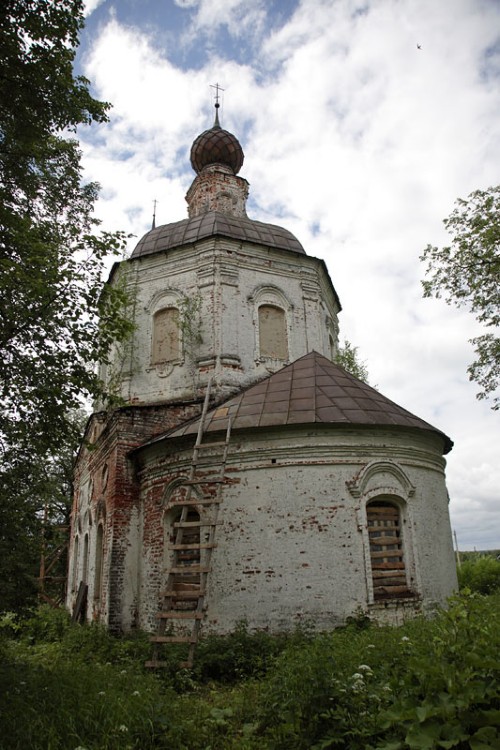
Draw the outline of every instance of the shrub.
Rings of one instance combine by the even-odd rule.
[[[467,560],[459,567],[457,571],[460,590],[467,588],[474,592],[485,594],[489,594],[500,589],[500,561],[490,556],[483,556],[478,558]]]
[[[63,608],[55,608],[45,604],[33,610],[24,618],[20,632],[24,638],[33,644],[42,642],[47,643],[60,642],[65,634],[71,626],[71,621],[69,613]]]
[[[355,631],[349,628],[316,638],[306,648],[287,650],[278,658],[275,669],[264,682],[259,710],[261,721],[259,731],[263,738],[262,747],[274,750],[375,750],[438,750],[443,747],[458,750],[493,750],[500,746],[500,664],[497,657],[500,647],[500,597],[471,596],[454,598],[448,611],[441,613],[434,621],[416,620],[400,628],[373,628]]]
[[[243,621],[238,624],[233,632],[225,636],[209,636],[201,640],[197,649],[194,671],[196,678],[204,682],[211,680],[223,683],[232,684],[246,678],[261,677],[270,667],[273,663],[275,658],[285,647],[290,638],[300,638],[305,637],[300,634],[275,636],[262,631],[248,632],[247,622]]]

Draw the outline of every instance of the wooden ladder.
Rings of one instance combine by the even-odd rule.
[[[173,522],[174,542],[171,546],[172,554],[171,565],[167,571],[166,588],[161,594],[161,606],[157,616],[158,622],[157,633],[151,637],[153,648],[152,660],[146,662],[146,667],[157,668],[169,666],[169,662],[161,659],[162,649],[170,643],[183,643],[188,645],[187,661],[179,663],[181,667],[191,669],[205,608],[205,600],[213,550],[217,546],[215,540],[219,508],[222,498],[222,488],[225,482],[225,470],[231,431],[231,422],[229,418],[224,442],[203,443],[206,415],[208,410],[211,382],[207,388],[188,478],[184,484],[186,488],[183,499],[169,504],[168,508],[180,508],[179,518]],[[199,472],[201,453],[208,448],[222,448],[222,456],[218,474],[202,477]],[[181,620],[188,627],[181,632],[166,633]],[[208,513],[205,518],[200,518],[196,509],[202,505]],[[201,536],[204,529],[206,530],[204,542]]]

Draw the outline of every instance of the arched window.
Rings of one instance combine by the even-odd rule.
[[[72,591],[76,591],[78,582],[77,578],[78,574],[78,567],[79,559],[78,561],[79,553],[79,537],[80,536],[76,535],[74,540],[73,557],[72,583]]]
[[[88,583],[87,577],[88,575],[88,569],[89,547],[89,536],[86,532],[84,539],[83,555],[82,574],[82,579],[83,583]]]
[[[407,584],[401,529],[400,512],[398,506],[388,501],[381,500],[372,502],[367,505],[367,518],[373,585],[374,599],[396,598],[410,594]]]
[[[288,348],[285,311],[281,308],[271,305],[265,304],[258,307],[259,335],[259,344],[260,356],[284,360],[288,360]]]
[[[152,362],[152,364],[159,364],[179,359],[180,353],[179,316],[179,310],[174,307],[167,307],[156,312],[153,318]]]
[[[94,600],[99,601],[101,596],[102,584],[103,557],[104,551],[104,532],[102,523],[100,523],[97,528],[96,545],[95,570],[94,591]]]

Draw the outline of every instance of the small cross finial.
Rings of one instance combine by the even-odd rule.
[[[218,115],[218,110],[220,107],[220,103],[219,101],[220,97],[220,93],[225,90],[217,83],[210,86],[215,89],[215,107],[216,111],[214,127],[220,127]]]
[[[219,98],[219,91],[224,91],[224,89],[217,83],[210,86],[215,89],[215,107],[218,108],[220,107]]]
[[[154,199],[153,204],[153,214],[152,225],[152,229],[155,229],[156,225],[156,213],[157,199]]]

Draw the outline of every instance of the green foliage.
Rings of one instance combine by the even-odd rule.
[[[226,636],[210,636],[202,640],[199,645],[197,651],[194,673],[197,678],[204,682],[211,680],[229,684],[235,683],[247,678],[260,677],[269,669],[274,662],[274,658],[282,651],[290,640],[292,636],[272,636],[266,632],[260,631],[252,634],[248,631],[247,623],[243,621],[239,623],[233,632]],[[293,637],[302,640],[306,637],[299,633]]]
[[[487,600],[480,597],[455,598],[448,610],[431,622],[416,620],[399,629],[374,629],[358,631],[355,636],[349,629],[314,641],[309,648],[283,654],[264,688],[263,699],[268,708],[261,728],[270,748],[288,750],[303,748],[354,750],[434,750],[450,748],[469,750],[481,742],[492,750],[498,741],[500,722],[500,663],[498,659],[500,598]],[[492,744],[487,744],[487,737],[493,738]]]
[[[188,359],[192,362],[195,360],[199,347],[203,340],[201,331],[202,329],[201,310],[202,306],[202,298],[200,294],[189,296],[183,296],[179,304],[179,326],[182,336],[182,343],[184,351]]]
[[[0,473],[0,610],[20,610],[33,605],[39,590],[38,579],[42,549],[48,563],[55,561],[51,570],[51,576],[62,577],[66,574],[66,555],[64,550],[71,506],[73,462],[76,448],[86,417],[81,410],[67,415],[67,423],[74,435],[51,456],[40,455],[35,451],[31,452],[28,447],[14,446],[3,455],[6,463]],[[45,593],[55,599],[61,598],[61,587],[59,583],[46,582]]]
[[[468,367],[469,378],[480,385],[479,398],[493,397],[493,409],[500,409],[500,397],[493,395],[500,383],[500,339],[497,332],[500,322],[500,186],[495,186],[484,191],[478,190],[470,194],[466,200],[457,199],[455,211],[443,222],[452,237],[450,246],[439,248],[428,245],[420,259],[426,263],[426,274],[429,278],[422,282],[425,296],[444,297],[447,303],[458,307],[465,306],[484,327],[493,329],[471,340],[478,358]]]
[[[200,649],[200,666],[188,675],[184,669],[177,673],[186,677],[183,690],[167,676],[146,673],[141,664],[149,650],[144,635],[133,640],[113,638],[100,627],[70,625],[65,614],[41,610],[24,624],[10,615],[0,619],[0,629],[11,635],[0,668],[0,730],[5,750],[74,750],[78,747],[94,750],[137,749],[190,750],[497,750],[500,738],[500,596],[469,595],[456,597],[434,620],[417,619],[399,628],[366,626],[364,622],[314,637],[300,632],[272,643],[272,636],[248,633],[243,623],[232,636],[207,639]],[[251,652],[246,662],[244,650]],[[226,660],[226,649],[233,654]]]
[[[368,383],[369,375],[367,367],[365,363],[359,359],[358,351],[358,347],[355,347],[345,338],[343,347],[339,348],[337,355],[335,359],[336,364],[340,365],[351,374],[363,382]]]
[[[126,638],[120,638],[110,633],[103,625],[96,623],[85,625],[72,623],[68,612],[63,608],[56,608],[46,605],[42,605],[22,619],[17,619],[18,627],[17,634],[18,648],[26,653],[26,647],[29,647],[30,657],[40,663],[50,664],[53,659],[66,660],[73,662],[110,664],[140,667],[150,655],[150,643],[147,635],[140,632]]]
[[[168,701],[168,696],[155,679],[128,669],[119,670],[110,665],[63,662],[41,665],[18,660],[0,665],[0,676],[4,689],[0,697],[2,738],[3,750],[74,750],[79,747],[89,750],[123,750],[127,747],[142,750],[162,746],[155,743],[156,728],[161,729],[159,707]]]
[[[21,620],[18,617],[18,622],[23,622],[19,626],[19,630],[24,640],[31,645],[42,643],[54,643],[61,644],[71,625],[69,613],[63,608],[54,608],[47,605],[43,605],[30,612]]]
[[[39,551],[40,519],[37,515],[40,495],[46,495],[47,475],[58,461],[60,452],[74,445],[75,425],[70,415],[81,406],[83,396],[99,397],[103,388],[95,371],[94,362],[106,359],[111,343],[127,336],[132,326],[123,309],[128,295],[121,287],[108,287],[102,294],[102,276],[108,256],[122,253],[126,237],[120,231],[112,234],[99,231],[99,222],[93,215],[98,185],[83,183],[78,143],[67,135],[80,125],[106,122],[109,105],[91,97],[88,80],[73,75],[73,61],[83,18],[83,0],[3,0],[0,10],[0,46],[2,50],[2,72],[0,79],[0,527],[0,607],[22,607],[36,589],[34,562]]]
[[[458,579],[460,589],[468,589],[473,592],[484,594],[489,594],[494,592],[500,590],[500,561],[490,556],[486,555],[470,560],[465,560],[457,570]]]
[[[40,453],[61,444],[67,438],[66,412],[79,406],[81,393],[96,395],[101,389],[92,364],[106,354],[111,342],[128,330],[128,322],[119,314],[124,292],[108,289],[101,295],[105,256],[120,253],[126,240],[123,234],[95,233],[100,223],[92,216],[98,190],[95,184],[82,185],[79,144],[65,135],[80,124],[105,121],[108,105],[91,98],[86,79],[73,76],[72,65],[83,19],[83,3],[79,0],[5,0],[0,11],[0,41],[2,48],[2,75],[0,79],[0,356],[1,409],[0,432],[2,447],[23,444]]]

